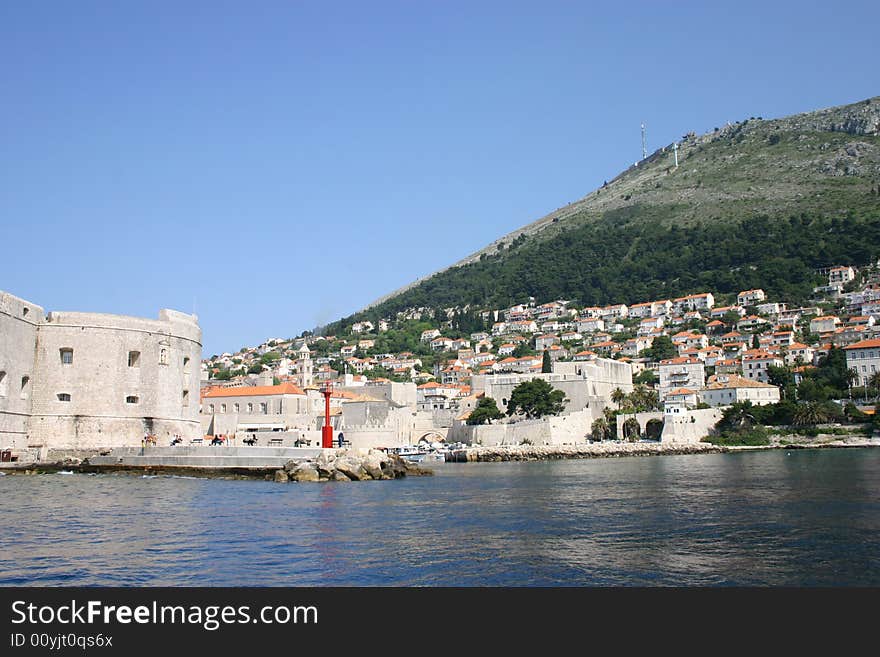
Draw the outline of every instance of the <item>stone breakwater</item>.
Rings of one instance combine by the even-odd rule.
[[[571,445],[539,446],[521,445],[478,447],[452,451],[446,457],[447,462],[488,462],[511,461],[529,461],[563,459],[604,458],[630,456],[674,455],[704,453],[717,453],[728,451],[724,448],[705,443],[670,444],[658,443],[616,443],[598,442],[589,444]]]
[[[273,480],[280,483],[299,482],[388,480],[412,476],[433,475],[432,471],[409,462],[398,456],[374,449],[366,450],[351,449],[347,450],[330,450],[324,449],[314,460],[300,461],[291,460],[282,468],[275,471]]]

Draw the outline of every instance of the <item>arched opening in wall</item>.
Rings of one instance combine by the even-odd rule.
[[[63,402],[70,402],[71,400],[71,395],[68,393],[58,393],[57,396],[58,401]]]
[[[8,378],[5,371],[0,371],[0,398],[5,398],[8,393]]]
[[[161,347],[159,353],[159,365],[168,365],[168,347]]]
[[[233,403],[233,412],[235,413],[239,413],[240,409],[240,407],[239,403]]]
[[[189,405],[189,391],[185,389],[182,393],[182,406],[184,407],[188,407]]]
[[[125,400],[127,404],[136,404],[139,402],[139,398],[136,396],[127,396]]]
[[[30,395],[30,377],[26,375],[21,378],[20,397],[22,399],[28,399]]]
[[[27,307],[23,307],[22,310],[22,317],[26,317],[27,316],[29,312],[29,308]]]
[[[139,367],[140,357],[140,351],[128,351],[128,367]]]
[[[663,427],[663,421],[655,418],[648,421],[645,426],[645,437],[649,440],[654,440],[659,441],[661,438]]]
[[[183,369],[184,373],[189,373],[190,371],[190,358],[188,357],[184,357],[183,360]]]

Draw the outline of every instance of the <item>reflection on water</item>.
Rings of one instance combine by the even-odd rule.
[[[349,585],[438,586],[513,585],[879,585],[880,577],[880,450],[824,450],[549,462],[438,465],[436,477],[347,484],[293,484],[158,477],[58,475],[0,477],[0,585]]]

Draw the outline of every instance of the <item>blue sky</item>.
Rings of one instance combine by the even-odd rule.
[[[776,117],[877,96],[880,20],[875,3],[851,2],[840,12],[826,3],[737,2],[713,8],[693,3],[482,2],[105,2],[0,3],[0,233],[5,265],[0,271],[0,288],[52,309],[155,316],[161,306],[199,314],[206,356],[275,337],[288,337],[351,313],[383,294],[465,256],[501,235],[584,195],[639,159],[641,121],[647,123],[649,151],[693,130],[699,132],[751,116]]]

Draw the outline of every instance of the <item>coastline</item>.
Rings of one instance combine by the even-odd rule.
[[[787,442],[775,441],[769,445],[751,446],[721,446],[708,443],[611,442],[589,443],[574,445],[513,445],[479,446],[450,451],[446,458],[446,463],[483,463],[513,461],[536,461],[639,457],[679,455],[739,453],[745,451],[874,448],[880,447],[880,438],[842,438],[838,436],[821,434],[815,437],[800,436],[803,442]],[[85,474],[125,474],[137,476],[178,476],[240,480],[274,480],[278,467],[221,467],[166,465],[159,464],[141,465],[92,465],[86,460],[69,458],[56,461],[0,464],[0,475],[30,475],[66,472]],[[410,474],[416,474],[420,468],[413,468]]]

